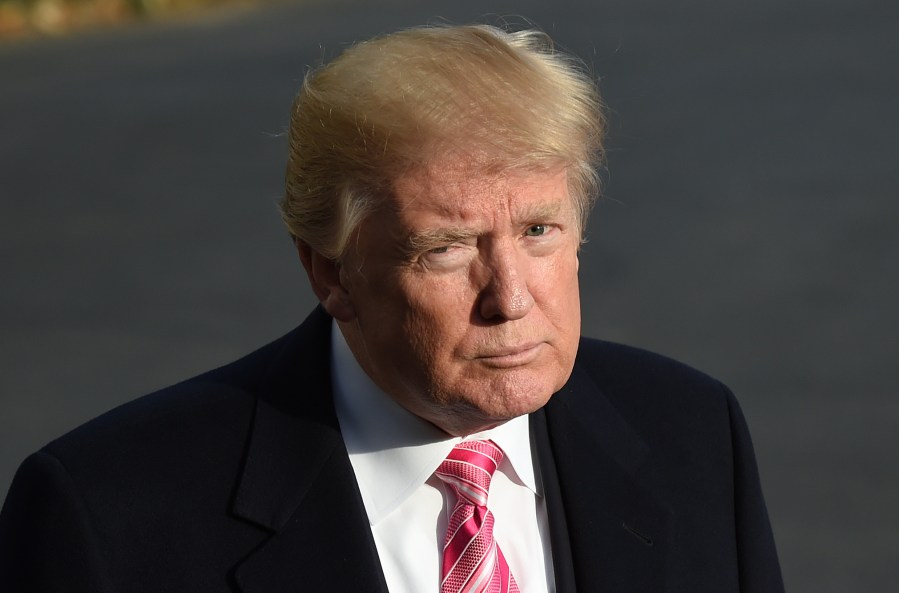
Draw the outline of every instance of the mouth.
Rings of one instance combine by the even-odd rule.
[[[533,342],[511,347],[503,348],[483,354],[477,357],[477,360],[489,366],[497,368],[510,368],[529,364],[538,358],[544,346],[544,342]]]

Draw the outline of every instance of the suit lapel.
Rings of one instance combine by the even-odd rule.
[[[552,566],[556,593],[574,593],[576,589],[570,539],[556,466],[550,443],[546,420],[545,410],[541,409],[531,415],[530,422],[532,450],[536,452],[537,466],[546,503],[547,516],[549,524],[549,536],[552,553]]]
[[[667,510],[654,497],[641,470],[649,453],[647,446],[622,418],[588,375],[577,364],[569,381],[544,409],[549,447],[559,483],[558,499],[547,489],[548,514],[553,517],[553,507],[561,505],[570,543],[572,568],[563,562],[560,568],[573,570],[577,591],[595,593],[647,593],[664,590],[666,556],[670,540],[670,520]]]
[[[236,582],[245,593],[277,593],[296,590],[387,591],[365,511],[334,412],[330,384],[330,318],[318,310],[289,337],[262,382],[245,465],[234,499],[233,511],[235,515],[270,531],[272,535],[240,563],[233,574]]]

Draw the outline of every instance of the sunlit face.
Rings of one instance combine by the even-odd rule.
[[[425,170],[399,178],[388,201],[364,221],[337,270],[340,287],[325,306],[336,318],[355,356],[374,382],[408,410],[454,435],[468,435],[538,409],[566,382],[572,369],[581,330],[577,271],[580,232],[564,169],[547,172],[517,172],[488,176],[464,167]]]

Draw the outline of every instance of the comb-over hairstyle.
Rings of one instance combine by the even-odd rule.
[[[405,173],[434,165],[444,159],[462,160],[486,175],[514,169],[540,170],[567,167],[570,192],[579,213],[580,228],[582,233],[599,185],[597,167],[602,158],[603,121],[601,102],[593,80],[580,62],[556,50],[547,34],[531,30],[508,32],[490,25],[417,27],[354,44],[326,66],[308,74],[294,103],[290,124],[285,196],[281,203],[282,216],[292,236],[328,258],[340,259],[354,231],[381,197],[389,195],[393,183]]]

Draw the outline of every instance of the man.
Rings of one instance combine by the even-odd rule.
[[[4,591],[518,591],[771,593],[783,588],[747,431],[734,398],[719,382],[674,362],[639,350],[579,338],[578,251],[595,188],[602,129],[599,99],[589,78],[541,34],[474,26],[412,29],[361,43],[307,78],[292,111],[286,195],[281,210],[321,307],[285,337],[230,365],[125,405],[52,443],[24,462],[0,516],[0,584]]]

